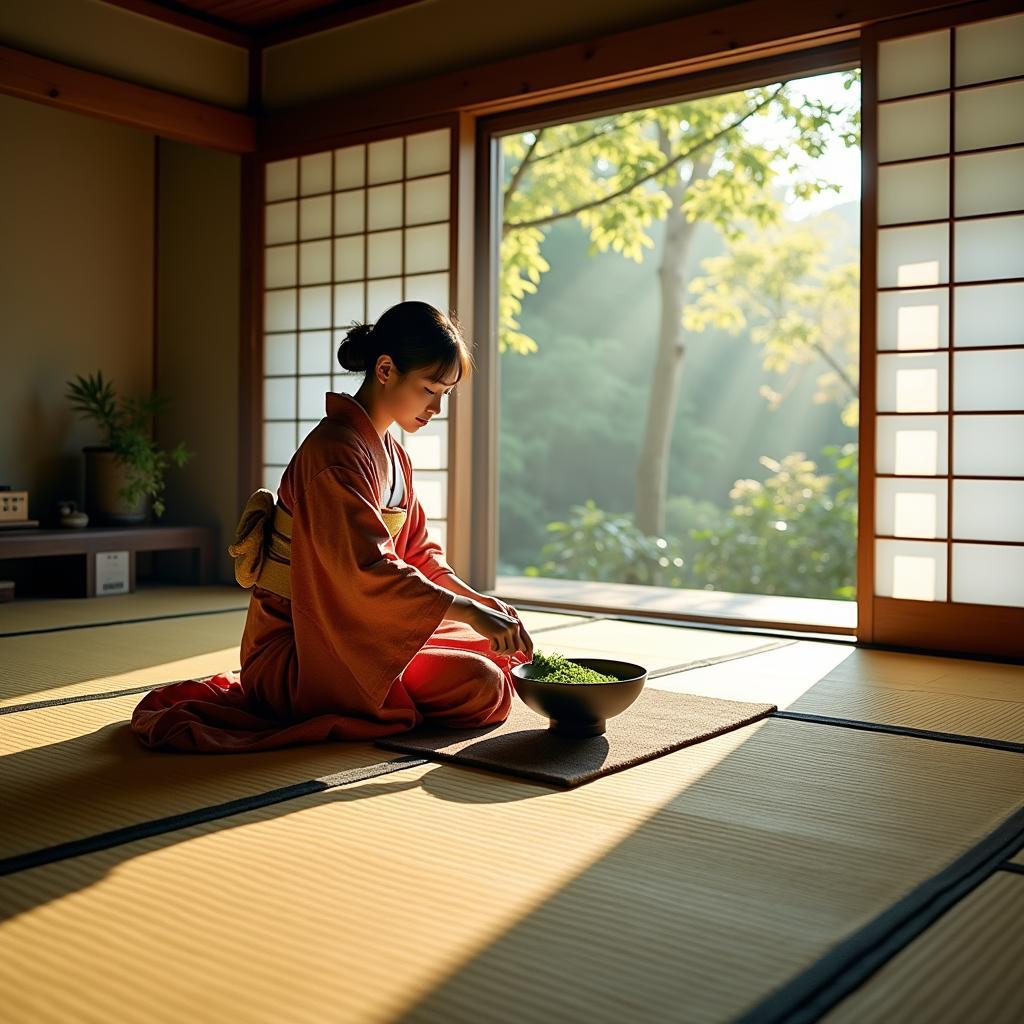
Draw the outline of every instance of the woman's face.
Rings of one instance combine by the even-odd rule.
[[[432,417],[440,412],[442,399],[445,394],[450,394],[456,382],[453,378],[443,383],[434,381],[430,378],[437,375],[438,366],[409,371],[403,378],[395,374],[393,365],[394,385],[387,389],[388,403],[388,412],[404,431],[415,432],[422,428]]]

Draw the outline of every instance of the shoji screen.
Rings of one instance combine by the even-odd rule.
[[[873,578],[860,610],[874,641],[1024,655],[1024,13],[977,20],[987,5],[967,5],[971,21],[944,25],[918,20],[867,41],[864,141],[868,166],[865,225],[874,222],[876,245],[864,244],[867,328],[864,381],[874,380],[873,450],[873,526],[861,542],[874,544],[864,575]]]
[[[352,323],[373,322],[392,304],[411,299],[426,301],[449,314],[451,257],[452,133],[450,127],[363,143],[267,163],[264,170],[264,251],[262,485],[276,491],[283,470],[299,443],[324,415],[326,391],[356,392],[363,376],[342,371],[336,360],[337,349]],[[394,423],[392,431],[406,447],[413,462],[418,494],[428,516],[428,531],[445,547],[448,518],[448,397],[444,397],[440,413],[422,430],[408,435]]]

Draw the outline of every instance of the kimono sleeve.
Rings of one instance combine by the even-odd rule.
[[[451,566],[447,563],[445,553],[441,546],[428,535],[426,525],[426,514],[416,495],[414,490],[410,490],[407,502],[408,517],[406,526],[407,538],[404,553],[405,560],[419,569],[425,577],[434,582],[440,582],[444,576],[457,576]]]
[[[292,609],[297,631],[301,627],[314,629],[331,662],[346,667],[375,707],[381,706],[393,683],[439,625],[457,595],[431,582],[418,568],[399,558],[378,506],[377,498],[368,475],[355,468],[332,466],[318,472],[307,485],[292,512],[291,568]]]

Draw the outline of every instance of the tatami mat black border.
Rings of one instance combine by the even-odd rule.
[[[1024,864],[1008,862],[1001,865],[999,869],[1018,874],[1024,875]]]
[[[915,728],[910,726],[901,726],[888,723],[875,723],[869,721],[781,710],[771,713],[770,717],[854,729],[887,733],[907,737],[941,741],[1008,751],[1016,753],[1024,753],[1024,742],[1001,740],[978,736]]]
[[[0,860],[0,876],[94,852],[140,839],[243,813],[269,805],[345,785],[363,781],[399,770],[429,763],[428,759],[408,754],[396,758],[355,769],[335,773],[283,787],[174,815],[152,820],[40,849]]]
[[[760,654],[797,643],[797,640],[781,639],[764,644],[757,647],[683,663],[649,672],[648,679],[656,679],[683,672],[711,666]]]
[[[93,694],[81,694],[11,705],[0,706],[0,715],[41,709],[86,701],[108,699],[149,692],[174,680],[163,683],[154,683],[141,686]],[[240,669],[231,670],[237,675]]]
[[[0,632],[0,639],[67,631],[79,630],[140,623],[242,612],[247,612],[248,605],[244,606],[188,612],[172,613],[134,618],[74,624],[16,631]]]
[[[850,937],[838,944],[809,968],[735,1020],[734,1024],[805,1024],[816,1021],[838,1004],[967,894],[1004,865],[1005,859],[1019,849],[1024,839],[1024,807],[1021,807],[995,830],[942,871],[925,881]]]

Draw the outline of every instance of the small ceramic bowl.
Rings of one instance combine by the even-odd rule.
[[[621,661],[582,657],[566,659],[584,667],[617,677],[615,681],[592,683],[562,683],[537,680],[531,677],[536,670],[532,663],[513,666],[511,673],[517,693],[528,707],[549,719],[549,730],[563,736],[582,737],[601,735],[606,732],[606,720],[622,712],[636,700],[645,685],[648,672],[643,666]]]

